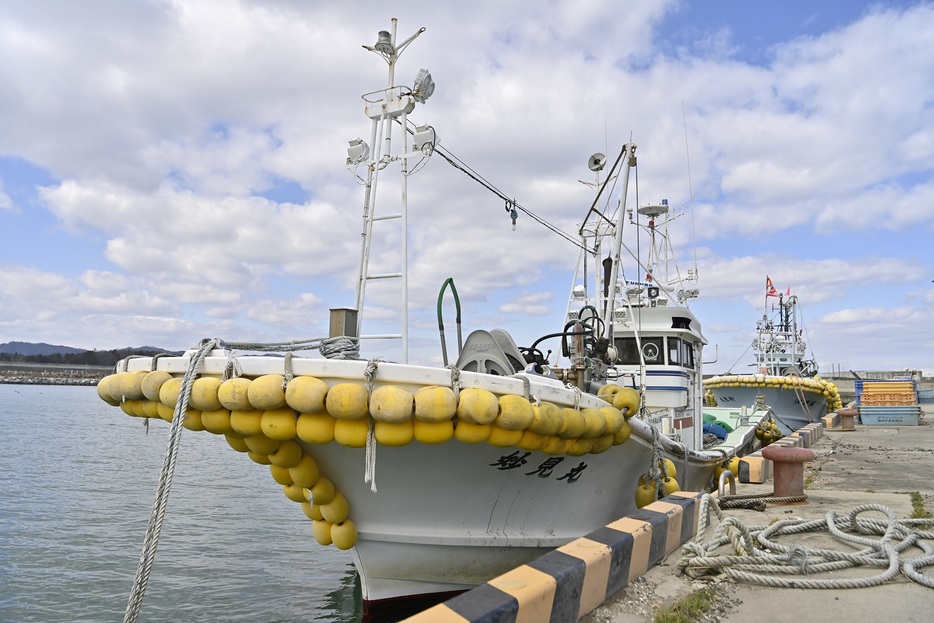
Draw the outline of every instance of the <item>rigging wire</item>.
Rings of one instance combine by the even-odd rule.
[[[584,251],[594,255],[594,251],[585,244],[520,204],[514,199],[508,196],[448,150],[436,144],[432,150],[442,156],[450,165],[459,170],[497,196],[504,201],[507,213],[513,210],[521,212],[548,229]],[[413,128],[407,128],[408,133],[414,133]]]
[[[689,149],[684,102],[682,100],[682,111],[684,130],[688,180],[689,188],[689,199],[691,211],[692,235],[694,242],[694,247],[693,251],[694,259],[694,275],[698,278],[697,252],[695,219],[694,214],[694,205],[693,188],[691,172],[691,163]]]

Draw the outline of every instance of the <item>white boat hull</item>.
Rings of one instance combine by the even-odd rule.
[[[398,448],[378,448],[375,468],[377,492],[373,493],[364,481],[365,456],[363,450],[350,451],[336,444],[306,447],[306,451],[329,470],[325,474],[349,500],[359,535],[353,556],[360,572],[364,600],[378,601],[416,594],[462,590],[475,586],[636,510],[635,496],[638,477],[649,470],[652,459],[651,443],[635,433],[628,442],[597,455],[555,457],[538,452],[453,441],[437,445],[413,444]],[[712,472],[718,461],[714,457],[704,462],[690,461],[686,490],[706,490],[711,484]],[[681,473],[681,459],[670,455]]]
[[[729,407],[751,406],[755,405],[759,396],[763,397],[763,403],[772,409],[782,433],[789,434],[811,423],[818,422],[827,414],[827,398],[821,394],[771,386],[752,387],[748,386],[737,386],[735,387],[719,387],[710,389],[718,405]]]
[[[336,442],[312,443],[296,436],[293,440],[320,467],[320,477],[328,479],[346,500],[357,537],[351,551],[360,579],[365,603],[466,590],[635,511],[638,479],[650,470],[656,452],[674,461],[681,489],[695,491],[712,488],[714,470],[724,459],[754,442],[754,421],[736,428],[719,453],[688,452],[687,475],[681,446],[662,435],[654,446],[651,426],[633,417],[629,439],[600,453],[555,454],[511,444],[504,448],[487,442],[465,443],[451,437],[442,443],[411,442],[397,447],[373,443],[368,447],[353,447]],[[350,382],[373,388],[389,384],[416,390],[420,387],[480,387],[501,396],[510,394],[548,401],[567,408],[607,407],[607,402],[550,379],[533,375],[499,376],[412,365],[380,363],[368,381],[365,377],[369,362],[317,359],[262,356],[236,359],[244,379],[283,373],[286,369],[296,376],[312,376],[331,385]],[[193,355],[183,357],[135,358],[124,360],[122,372],[185,374]],[[97,388],[102,398],[133,415],[150,413],[142,400],[132,405],[105,381]],[[228,352],[213,350],[200,366],[200,377],[220,377],[232,362]],[[373,483],[367,481],[367,473],[374,474]],[[265,460],[254,452],[251,459]]]

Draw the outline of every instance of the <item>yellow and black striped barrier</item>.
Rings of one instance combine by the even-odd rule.
[[[599,606],[634,579],[642,575],[695,536],[698,523],[697,510],[702,493],[676,492],[633,513],[454,598],[407,619],[404,623],[492,623],[575,622]]]

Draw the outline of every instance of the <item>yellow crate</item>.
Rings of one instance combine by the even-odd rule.
[[[868,394],[863,393],[860,397],[860,404],[868,406],[900,406],[918,404],[914,394]]]
[[[914,383],[910,381],[898,382],[871,382],[867,381],[863,383],[862,394],[875,394],[880,393],[884,394],[905,393],[915,393]]]

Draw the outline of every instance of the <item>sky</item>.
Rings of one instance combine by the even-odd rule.
[[[666,200],[683,213],[670,232],[683,267],[697,269],[699,297],[690,303],[707,340],[705,373],[747,370],[757,321],[765,310],[765,279],[799,297],[808,345],[823,370],[934,369],[934,2],[675,0],[532,0],[459,3],[269,0],[23,0],[0,7],[0,344],[27,340],[96,350],[148,345],[170,350],[189,349],[208,336],[232,342],[279,341],[327,337],[330,309],[354,306],[364,195],[360,179],[346,165],[348,140],[371,135],[362,96],[387,86],[387,63],[366,48],[397,18],[397,43],[425,28],[403,51],[395,67],[395,84],[412,85],[420,68],[429,70],[437,89],[408,119],[434,127],[442,147],[497,189],[557,229],[573,235],[594,198],[587,159],[595,151],[615,156],[627,140],[637,144],[638,166],[630,181],[627,207]],[[409,361],[442,364],[436,305],[443,282],[452,278],[460,298],[464,337],[474,329],[504,328],[523,346],[562,328],[579,249],[524,213],[513,230],[503,199],[436,155],[411,164],[405,189],[408,211]],[[399,283],[385,280],[367,286],[364,333],[396,333],[400,324]],[[402,234],[396,221],[375,222],[371,271],[399,271]],[[379,174],[376,215],[399,212],[402,192],[398,160]],[[442,304],[447,351],[456,355],[455,308],[449,294]],[[399,359],[397,343],[366,340],[363,355]]]

